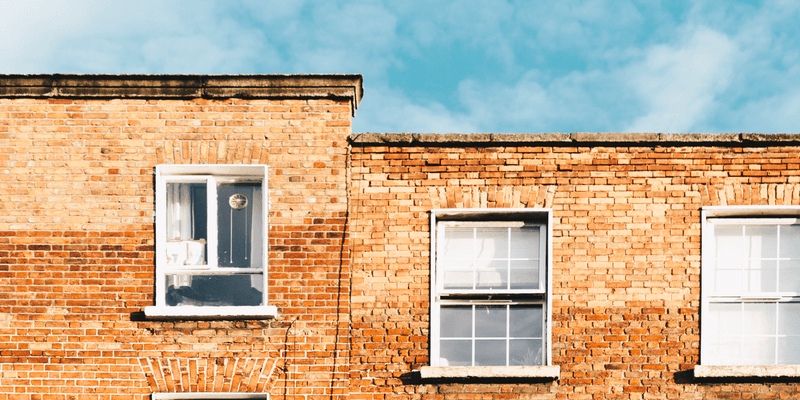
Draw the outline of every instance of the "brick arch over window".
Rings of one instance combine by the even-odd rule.
[[[531,185],[529,186],[503,186],[481,187],[473,186],[428,188],[432,208],[552,208],[557,186],[549,185]]]
[[[268,151],[265,141],[221,140],[166,140],[155,143],[157,160],[159,164],[267,164]],[[271,142],[271,146],[275,146],[275,142]]]
[[[693,190],[696,190],[700,197],[703,206],[760,205],[800,205],[800,184],[758,184],[726,183],[725,184],[693,185]]]
[[[151,391],[156,392],[189,393],[194,392],[222,392],[261,393],[268,392],[274,385],[280,372],[284,360],[263,358],[140,358],[139,363],[150,387]]]

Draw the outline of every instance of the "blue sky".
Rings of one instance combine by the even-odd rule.
[[[800,109],[800,1],[590,1],[296,1],[149,1],[121,2],[77,0],[68,1],[0,0],[0,74],[64,73],[227,74],[363,73],[366,94],[354,120],[353,132],[489,133],[543,132],[799,132]]]

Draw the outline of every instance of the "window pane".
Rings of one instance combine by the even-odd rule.
[[[534,259],[539,258],[540,242],[540,226],[526,226],[528,227],[511,228],[511,258],[521,258]]]
[[[506,340],[475,340],[475,366],[497,366],[506,365]]]
[[[477,257],[480,259],[487,259],[508,258],[508,228],[476,228],[476,235]]]
[[[780,260],[780,267],[779,291],[784,292],[800,292],[800,259],[793,259],[791,260]]]
[[[714,365],[741,365],[741,348],[742,346],[741,337],[715,337],[707,340],[705,344],[704,356],[700,363]]]
[[[708,315],[703,317],[707,319],[704,325],[704,335],[709,335],[713,337],[725,335],[740,335],[742,328],[742,320],[741,303],[710,303],[708,309]]]
[[[780,227],[780,257],[785,258],[800,259],[800,225],[784,225]]]
[[[540,280],[539,262],[536,260],[529,261],[515,260],[511,260],[511,289],[526,289],[533,290],[540,289]]]
[[[439,366],[472,366],[472,357],[471,340],[444,340],[440,342],[440,355]]]
[[[442,306],[440,310],[440,336],[444,338],[451,337],[472,337],[472,306]]]
[[[736,263],[741,262],[745,257],[744,249],[743,226],[715,225],[714,228],[715,247],[714,255],[717,262],[717,268],[741,269],[738,267],[734,267]],[[734,266],[730,266],[733,262]],[[724,265],[730,265],[727,267]]]
[[[715,272],[715,287],[713,292],[718,293],[728,293],[743,292],[744,275],[746,273],[740,269],[736,269],[718,268]]]
[[[207,225],[207,189],[205,183],[167,183],[167,201],[166,220],[167,242],[165,246],[167,262],[174,265],[206,265]]]
[[[461,289],[472,290],[473,288],[474,272],[471,270],[449,270],[443,272],[443,283],[444,289]]]
[[[477,271],[477,277],[478,279],[476,287],[477,289],[486,290],[490,289],[503,290],[508,288],[508,270],[507,266],[508,262],[505,260],[494,260],[485,264],[487,268],[479,268]]]
[[[778,334],[781,335],[800,335],[800,303],[780,303],[778,306],[779,317]]]
[[[253,264],[254,252],[254,243],[261,241],[261,225],[262,219],[260,206],[261,190],[261,182],[243,182],[239,183],[227,183],[219,184],[217,188],[218,226],[218,263],[220,267],[243,268],[261,266]]]
[[[511,338],[538,338],[543,337],[543,305],[512,305],[510,308],[510,317],[509,321],[510,325],[509,333]]]
[[[466,258],[470,260],[474,258],[474,228],[458,227],[449,227],[449,226],[445,228],[445,233],[439,257],[443,259],[458,258]]]
[[[528,339],[524,340],[509,340],[509,365],[542,365],[543,363],[542,339]]]
[[[746,226],[745,231],[748,254],[749,258],[777,258],[777,225],[769,225],[767,226]]]
[[[774,365],[776,361],[775,356],[776,337],[744,337],[743,340],[742,355],[743,353],[742,363],[746,365]]]
[[[792,364],[800,364],[800,336],[791,336],[787,337],[778,337],[778,351],[777,364],[781,365]]]
[[[746,336],[759,335],[776,335],[776,304],[772,303],[743,303],[742,334]]]
[[[746,274],[748,280],[746,289],[747,288],[749,292],[773,292],[777,290],[777,260],[751,260],[750,262],[749,269]]]
[[[507,306],[476,306],[475,313],[475,337],[506,337],[507,315]]]
[[[197,306],[257,306],[262,305],[263,278],[262,274],[244,275],[189,275],[167,274],[166,279],[166,301],[169,306],[182,306],[186,305]]]

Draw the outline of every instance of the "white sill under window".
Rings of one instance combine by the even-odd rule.
[[[461,378],[473,378],[477,379],[484,378],[559,378],[560,372],[560,366],[557,365],[553,366],[488,366],[440,367],[425,366],[420,369],[420,374],[422,379]]]
[[[174,306],[150,306],[144,308],[144,313],[147,318],[158,319],[182,319],[186,318],[195,319],[265,319],[277,317],[277,306],[240,306],[218,307]]]
[[[800,377],[800,365],[765,365],[743,366],[725,366],[703,365],[697,365],[694,369],[694,376],[697,378],[719,378],[742,377],[767,378],[792,377]]]

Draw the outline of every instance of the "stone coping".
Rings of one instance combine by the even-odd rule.
[[[655,144],[692,146],[696,145],[743,146],[758,147],[780,145],[800,145],[800,134],[723,133],[719,134],[697,133],[676,134],[656,133],[590,133],[578,132],[576,133],[502,134],[494,133],[472,134],[393,133],[365,133],[351,134],[349,140],[354,145],[431,146],[462,145],[516,145],[562,146],[590,144],[635,145]]]
[[[263,75],[149,75],[55,74],[41,74],[39,75],[0,75],[0,97],[15,98],[213,98],[349,98],[354,112],[363,96],[363,76],[356,74]]]

